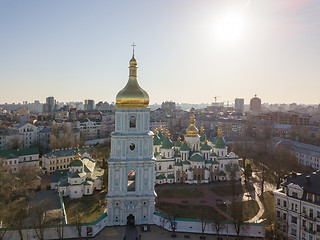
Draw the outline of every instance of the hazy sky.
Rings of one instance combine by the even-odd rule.
[[[136,43],[136,57],[138,61],[138,76],[140,85],[149,93],[151,103],[160,103],[166,100],[194,103],[213,102],[215,96],[219,96],[218,101],[226,101],[233,102],[235,98],[245,98],[246,104],[256,92],[263,102],[276,103],[320,103],[320,1],[314,0],[253,0],[215,1],[211,0],[111,1],[87,1],[77,0],[59,1],[27,0],[23,1],[0,0],[0,103],[7,103],[39,100],[44,103],[46,96],[53,96],[59,101],[82,101],[86,99],[113,102],[117,93],[126,85],[128,74],[128,63],[132,54],[132,42]],[[221,21],[228,15],[232,19],[222,26],[226,32],[221,32]]]

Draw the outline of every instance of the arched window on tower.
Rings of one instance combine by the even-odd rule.
[[[130,128],[135,128],[136,126],[136,117],[135,116],[131,116],[130,119]]]
[[[130,170],[128,174],[128,178],[127,191],[135,191],[135,172],[134,170]]]

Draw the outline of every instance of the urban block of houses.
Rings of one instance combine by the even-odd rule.
[[[285,178],[281,188],[275,191],[274,192],[276,203],[275,201],[276,215],[277,219],[276,224],[277,231],[287,239],[301,239],[316,240],[320,239],[320,173],[318,171],[310,174],[298,174],[293,172],[289,177]]]
[[[54,189],[61,193],[64,196],[68,196],[73,199],[76,198],[80,198],[86,195],[92,195],[95,190],[101,190],[103,183],[103,178],[104,170],[96,166],[96,162],[88,153],[84,153],[81,157],[79,151],[76,156],[70,162],[67,169],[59,170],[55,170],[50,182],[51,189]]]
[[[4,171],[10,171],[14,173],[18,172],[23,168],[29,168],[33,167],[37,169],[39,169],[39,152],[38,148],[25,148],[27,149],[7,150],[0,150],[0,158],[3,163],[3,164],[7,169]]]
[[[312,168],[316,170],[320,170],[320,161],[319,163],[320,157],[320,146],[310,145],[312,144],[307,144],[287,139],[276,137],[272,139],[275,142],[280,142],[289,148],[297,158],[299,164],[312,167]]]
[[[25,148],[29,148],[37,146],[39,142],[38,127],[32,124],[24,122],[16,126],[17,129],[19,133],[23,134],[23,147]]]
[[[213,181],[234,179],[239,180],[241,179],[241,173],[238,156],[232,152],[228,153],[226,143],[223,136],[222,130],[218,128],[218,134],[212,142],[208,142],[205,134],[204,133],[204,127],[201,125],[200,134],[195,124],[195,118],[192,114],[190,118],[190,124],[184,136],[184,142],[181,142],[180,136],[174,145],[170,139],[168,128],[165,137],[162,133],[162,128],[160,125],[159,134],[155,128],[153,147],[154,155],[156,159],[156,184],[173,183],[207,183]]]

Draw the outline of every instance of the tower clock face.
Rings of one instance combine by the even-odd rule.
[[[131,143],[129,147],[132,152],[135,148],[135,144],[133,143]]]

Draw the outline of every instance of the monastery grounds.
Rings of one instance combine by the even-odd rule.
[[[227,213],[227,209],[226,202],[229,206],[229,209],[231,209],[230,205],[232,201],[232,187],[230,182],[212,182],[212,183],[196,185],[182,184],[174,184],[156,185],[155,190],[158,196],[155,201],[156,203],[156,210],[167,215],[176,215],[176,217],[185,218],[194,218],[201,219],[201,214],[202,208],[204,208],[208,219],[228,220],[231,221],[231,217]],[[256,196],[254,187],[251,185],[245,185],[238,182],[235,186],[235,200],[236,204],[242,204],[245,220],[246,221],[252,218],[258,213],[259,209],[258,203],[256,201]]]

